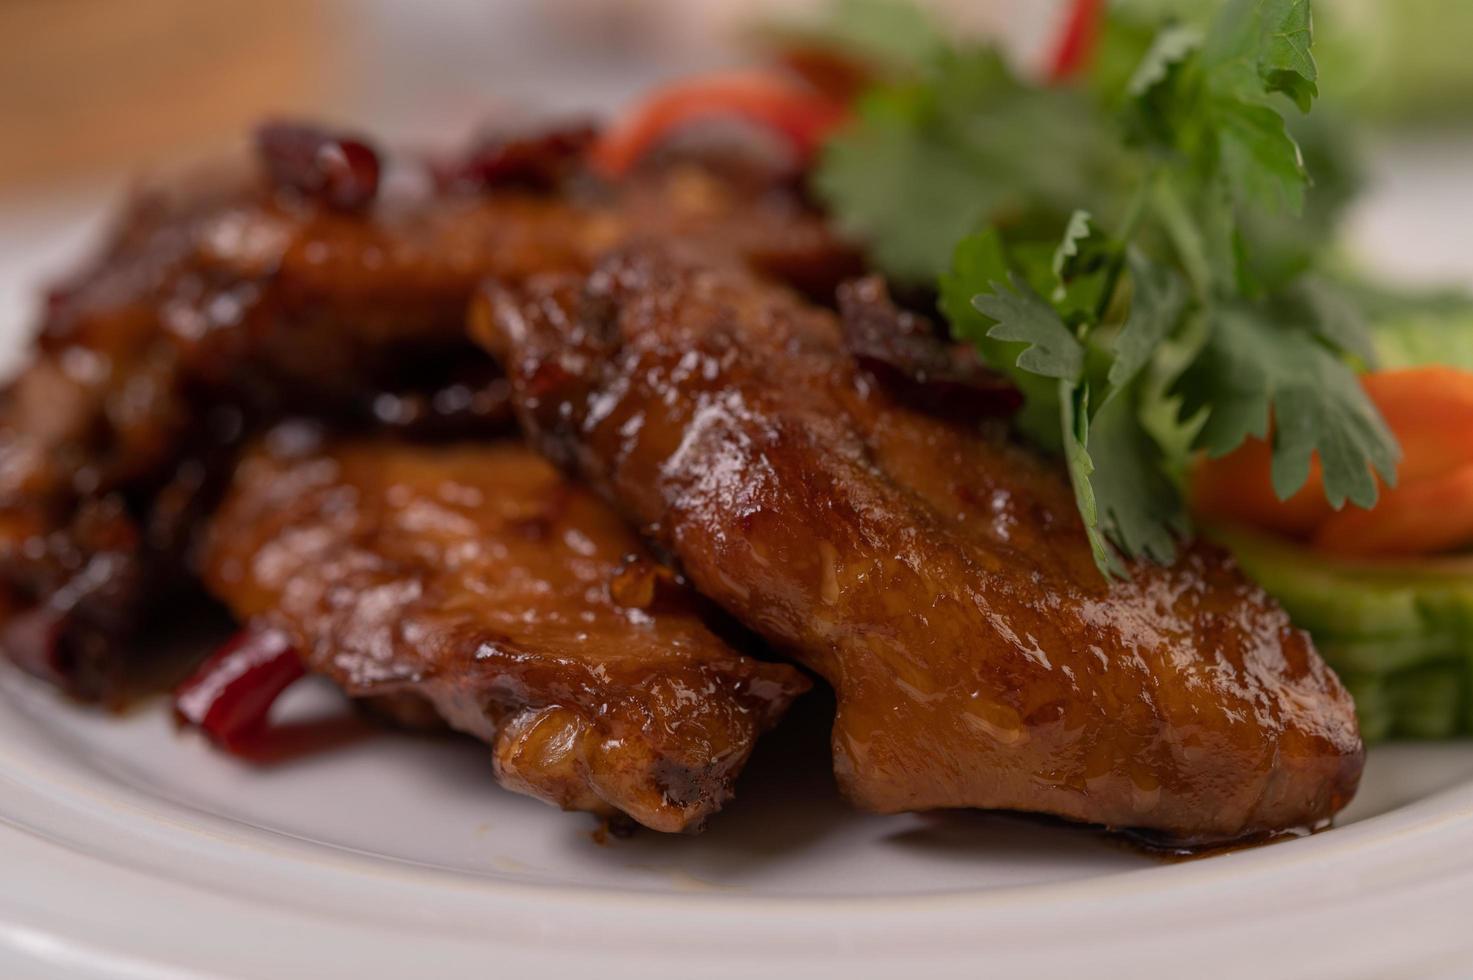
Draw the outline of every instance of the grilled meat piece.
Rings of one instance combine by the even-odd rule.
[[[1009,441],[1002,420],[929,413],[894,394],[847,355],[838,317],[735,265],[715,263],[672,246],[650,244],[622,249],[585,280],[545,279],[519,292],[491,286],[473,318],[473,328],[509,373],[522,424],[551,457],[574,468],[679,561],[695,588],[833,683],[839,700],[833,745],[840,786],[858,806],[882,812],[965,806],[1033,811],[1120,828],[1139,828],[1189,845],[1228,841],[1324,822],[1353,796],[1364,752],[1351,701],[1301,630],[1219,550],[1191,544],[1171,567],[1136,564],[1128,581],[1107,582],[1095,568],[1063,467]]]
[[[144,193],[132,204],[100,257],[52,294],[34,362],[0,397],[0,602],[29,628],[0,631],[0,642],[12,658],[85,698],[113,699],[133,667],[129,646],[157,603],[190,588],[184,570],[195,520],[184,520],[162,537],[151,528],[164,488],[198,485],[188,516],[204,514],[243,437],[288,414],[308,414],[360,426],[383,424],[440,437],[492,431],[506,422],[504,396],[489,361],[464,340],[464,310],[475,283],[488,275],[510,283],[549,270],[583,269],[603,250],[633,232],[653,229],[705,241],[820,292],[853,267],[853,258],[793,196],[731,186],[701,171],[676,169],[616,191],[590,184],[574,192],[570,162],[537,187],[497,188],[497,173],[481,173],[471,194],[462,182],[435,191],[427,171],[416,193],[396,193],[389,175],[375,198],[354,209],[327,207],[299,191],[232,176],[192,181],[173,191]],[[98,550],[93,514],[110,515],[109,547]]]
[[[92,267],[55,292],[40,336],[36,360],[9,388],[0,407],[0,579],[26,622],[44,622],[45,628],[6,632],[2,638],[11,657],[83,698],[120,699],[138,668],[135,639],[161,605],[173,605],[191,589],[183,566],[190,540],[242,438],[257,424],[288,411],[310,412],[350,422],[418,428],[436,424],[422,403],[461,401],[453,428],[461,432],[503,430],[509,422],[490,362],[463,341],[464,297],[483,268],[450,274],[435,249],[443,234],[419,211],[371,220],[292,203],[258,187],[228,183],[191,188],[180,197],[149,195],[136,202],[106,251]],[[503,233],[484,245],[504,263],[541,262],[549,222],[535,223],[544,203],[520,199],[478,206],[506,219],[485,221]],[[108,548],[97,544],[95,513],[109,515]]]
[[[692,595],[651,559],[618,517],[589,491],[568,481],[532,451],[510,442],[425,448],[373,440],[315,446],[298,427],[285,427],[244,459],[211,529],[204,566],[208,586],[242,621],[287,632],[312,670],[328,676],[357,698],[414,694],[427,700],[450,725],[492,744],[498,779],[509,788],[569,809],[625,814],[658,831],[692,830],[723,805],[760,732],[772,725],[808,683],[794,668],[742,656],[705,626]]]

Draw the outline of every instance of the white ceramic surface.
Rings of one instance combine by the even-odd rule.
[[[332,690],[309,685],[291,692],[282,708],[287,720],[344,737],[333,749],[258,768],[213,753],[195,734],[177,732],[159,703],[113,719],[75,708],[12,670],[0,670],[0,977],[289,977],[508,976],[523,969],[602,976],[1040,976],[1469,976],[1473,962],[1473,743],[1386,746],[1372,752],[1361,794],[1333,831],[1275,846],[1168,864],[1082,830],[981,814],[879,817],[851,813],[836,800],[823,757],[822,733],[801,721],[755,761],[735,803],[700,837],[595,841],[592,822],[498,790],[484,750],[476,744],[353,730]],[[1471,199],[1467,148],[1385,155],[1377,172],[1391,177],[1353,222],[1360,250],[1389,256],[1401,270],[1473,274],[1473,241],[1454,211]],[[0,352],[16,350],[27,289],[78,247],[90,194],[0,210]]]

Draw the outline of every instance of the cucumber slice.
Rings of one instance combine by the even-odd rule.
[[[1347,560],[1328,557],[1289,542],[1236,528],[1214,527],[1203,530],[1232,550],[1245,571],[1283,604],[1298,625],[1315,633],[1356,639],[1410,637],[1430,639],[1440,633],[1446,636],[1443,653],[1457,652],[1473,640],[1473,557],[1461,556],[1408,561]]]
[[[1391,735],[1427,739],[1447,738],[1459,734],[1463,729],[1466,681],[1466,666],[1455,661],[1430,664],[1395,674],[1387,678],[1384,686],[1385,696],[1391,720]]]
[[[1462,638],[1452,633],[1405,634],[1346,638],[1326,632],[1312,630],[1316,645],[1323,657],[1339,672],[1352,672],[1364,674],[1387,675],[1422,666],[1432,660],[1452,659],[1462,652]]]

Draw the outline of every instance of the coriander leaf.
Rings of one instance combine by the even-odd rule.
[[[1309,0],[1271,0],[1260,5],[1265,37],[1258,60],[1258,71],[1268,91],[1285,93],[1302,112],[1308,112],[1318,94],[1316,65],[1312,52],[1312,20]]]
[[[1300,277],[1293,286],[1291,295],[1296,304],[1302,308],[1309,327],[1322,342],[1333,349],[1355,356],[1368,368],[1376,368],[1378,359],[1375,344],[1363,312],[1348,293],[1326,277],[1316,274],[1309,274]]]
[[[1118,259],[1118,249],[1092,225],[1089,211],[1076,210],[1070,217],[1063,237],[1048,255],[1048,278],[1041,287],[1028,272],[1028,262],[1022,261],[1024,275],[1035,288],[1047,289],[1050,300],[1068,326],[1088,328],[1098,316],[1101,305],[1109,300],[1104,294],[1113,288],[1116,277],[1113,270]]]
[[[1337,509],[1348,499],[1359,506],[1371,507],[1378,496],[1373,470],[1393,484],[1399,448],[1349,367],[1304,330],[1270,321],[1261,307],[1223,305],[1213,311],[1210,335],[1198,359],[1179,378],[1173,392],[1182,396],[1182,419],[1206,409],[1206,420],[1194,444],[1215,456],[1229,452],[1250,436],[1267,437],[1271,415],[1276,422],[1271,473],[1276,494],[1286,500],[1308,480],[1312,456],[1317,453],[1323,466],[1325,495]]]
[[[1090,416],[1090,384],[1061,381],[1059,385],[1060,416],[1066,462],[1095,563],[1104,576],[1125,578],[1128,573],[1120,557],[1144,555],[1160,563],[1174,561],[1177,538],[1186,532],[1188,524],[1179,493],[1166,472],[1161,449],[1140,423],[1135,395],[1113,399]]]
[[[1126,91],[1129,96],[1139,98],[1167,79],[1172,69],[1201,47],[1204,38],[1200,30],[1186,25],[1172,25],[1158,33],[1128,81]]]
[[[1151,201],[1152,209],[1172,247],[1181,266],[1199,299],[1205,299],[1211,291],[1213,279],[1213,268],[1206,241],[1200,226],[1188,209],[1177,179],[1166,173],[1156,183]]]
[[[757,25],[755,40],[780,52],[795,47],[833,51],[885,73],[904,74],[916,72],[948,44],[940,27],[921,5],[905,0],[831,0],[817,17],[779,17]]]
[[[974,296],[971,303],[977,311],[997,321],[986,333],[989,338],[1027,344],[1014,363],[1018,368],[1036,375],[1064,380],[1076,380],[1083,371],[1084,349],[1054,309],[1015,274],[1009,273],[1010,288],[994,281],[990,285],[992,292]]]
[[[1321,391],[1306,385],[1285,385],[1275,398],[1276,427],[1271,475],[1276,495],[1286,500],[1307,482],[1312,458],[1317,452],[1322,462],[1326,497],[1337,510],[1347,500],[1366,509],[1374,506],[1379,492],[1372,470],[1379,473],[1389,486],[1395,484],[1400,452],[1397,442],[1374,407],[1369,404],[1352,371],[1316,345],[1316,363],[1306,363],[1305,370],[1315,370],[1329,390]]]
[[[1161,27],[1158,11],[1141,9],[1140,5],[1116,3],[1099,22],[1092,52],[1082,80],[1102,105],[1117,105],[1125,97],[1128,82]]]
[[[1105,577],[1125,577],[1125,569],[1118,555],[1106,539],[1100,525],[1096,497],[1091,479],[1095,472],[1095,463],[1088,448],[1089,436],[1089,389],[1087,385],[1061,380],[1058,384],[1060,412],[1060,426],[1063,433],[1065,462],[1075,494],[1077,508],[1082,520],[1096,565]]]
[[[1207,250],[1207,256],[1212,275],[1220,295],[1228,297],[1239,296],[1246,299],[1259,298],[1261,290],[1248,261],[1247,244],[1244,240],[1241,216],[1246,210],[1235,207],[1231,191],[1224,180],[1214,183],[1200,199],[1198,218]]]
[[[1230,0],[1220,11],[1210,31],[1203,51],[1204,57],[1220,88],[1243,95],[1283,92],[1303,111],[1307,112],[1317,94],[1317,70],[1312,54],[1312,18],[1308,0]]]
[[[1235,209],[1302,214],[1308,179],[1300,149],[1288,131],[1282,115],[1263,100],[1297,68],[1313,73],[1313,63],[1296,57],[1294,45],[1308,39],[1298,31],[1307,23],[1308,9],[1303,0],[1229,0],[1196,54],[1187,47],[1190,38],[1169,27],[1162,32],[1141,65],[1129,117],[1147,140],[1191,165],[1183,175],[1203,189],[1195,196],[1216,197],[1212,186],[1222,179],[1231,190]],[[1230,244],[1240,236],[1237,215],[1203,237]],[[1234,230],[1228,236],[1220,233],[1230,224]],[[1165,60],[1167,53],[1180,59],[1174,62]]]
[[[1141,281],[1134,323],[1120,332],[1126,341],[1128,376],[1115,375],[1131,387],[1122,392],[1104,382],[1120,355],[1076,336],[1056,307],[1048,303],[1018,271],[998,231],[991,229],[966,238],[956,249],[951,270],[941,278],[939,303],[958,337],[972,340],[986,359],[1018,379],[1026,394],[1025,410],[1056,402],[1052,424],[1065,460],[1095,562],[1105,576],[1124,577],[1129,573],[1123,557],[1170,561],[1186,520],[1180,497],[1167,473],[1164,452],[1139,419],[1137,386],[1130,383],[1175,324],[1185,304],[1186,287],[1174,273],[1153,266],[1135,250],[1122,258]],[[1106,268],[1075,269],[1085,259],[1113,254],[1082,213],[1075,213],[1053,255],[1043,254],[1045,277],[1051,271],[1061,287],[1069,275],[1111,279]],[[1108,391],[1107,396],[1091,411],[1092,391]],[[985,291],[966,300],[966,293],[985,281]],[[1041,381],[1053,388],[1052,396],[1036,393]],[[1088,337],[1089,321],[1080,324],[1081,336]]]
[[[950,269],[939,278],[938,305],[950,325],[953,336],[971,343],[985,363],[1009,375],[1024,395],[1024,403],[1015,420],[1016,427],[1035,444],[1046,450],[1056,451],[1060,449],[1056,382],[1016,368],[1016,362],[1024,346],[988,337],[988,332],[995,322],[972,306],[972,297],[991,288],[990,283],[1008,280],[1011,265],[1000,235],[994,227],[963,238],[956,248]]]
[[[991,51],[944,46],[904,82],[883,84],[862,101],[854,122],[830,143],[814,183],[842,229],[870,243],[873,258],[894,277],[918,285],[939,276],[938,303],[956,335],[1014,380],[1026,396],[1016,427],[1040,445],[1063,451],[1096,560],[1107,574],[1119,574],[1136,555],[1168,559],[1186,519],[1168,469],[1185,465],[1189,445],[1222,454],[1273,425],[1275,488],[1285,495],[1304,482],[1313,458],[1321,459],[1327,497],[1336,505],[1375,499],[1377,471],[1390,478],[1395,443],[1340,354],[1369,355],[1364,332],[1339,296],[1308,281],[1350,185],[1335,143],[1317,138],[1313,118],[1289,128],[1279,109],[1279,94],[1306,110],[1317,96],[1308,0],[1226,0],[1207,33],[1172,24],[1153,32],[1117,8],[1109,12],[1104,33],[1111,62],[1085,88],[1038,88],[1021,83]],[[1305,158],[1329,179],[1309,196]]]
[[[1102,403],[1090,421],[1087,446],[1095,468],[1089,477],[1098,513],[1099,523],[1106,537],[1128,556],[1144,555],[1162,564],[1174,561],[1177,538],[1186,532],[1188,523],[1180,494],[1167,474],[1163,450],[1141,424],[1134,390]]]
[[[1076,209],[1069,217],[1067,226],[1063,237],[1053,254],[1051,266],[1058,290],[1062,292],[1066,280],[1070,278],[1069,269],[1072,260],[1080,256],[1080,243],[1091,235],[1091,216],[1089,212]]]
[[[1107,195],[1113,169],[1122,166],[1123,147],[1107,134],[1108,118],[1093,110],[1078,91],[1027,87],[1012,74],[1001,57],[990,48],[964,48],[939,54],[916,81],[877,86],[860,100],[853,121],[828,141],[814,176],[814,186],[843,232],[868,245],[875,263],[891,277],[907,284],[928,283],[947,269],[955,243],[1004,214],[1011,226],[1042,217],[1041,224],[1052,225],[1061,210]]]
[[[945,49],[932,65],[928,78],[929,89],[933,94],[938,118],[947,125],[965,125],[979,114],[984,117],[993,110],[1007,106],[1015,100],[1032,104],[1035,93],[1019,81],[998,49],[990,47]]]
[[[1239,204],[1257,203],[1270,210],[1286,210],[1296,215],[1302,211],[1307,178],[1298,146],[1288,134],[1283,118],[1271,108],[1232,98],[1224,98],[1212,102],[1211,115],[1217,129],[1218,144],[1223,170]]]
[[[861,57],[895,69],[912,69],[923,64],[946,45],[942,31],[921,6],[901,0],[834,0],[825,33],[837,41],[841,47]]]
[[[1353,199],[1362,183],[1357,142],[1346,119],[1336,119],[1328,108],[1316,110],[1312,115],[1287,119],[1289,134],[1301,148],[1306,172],[1312,177],[1312,187],[1306,195],[1304,211],[1299,215],[1251,210],[1241,212],[1238,217],[1254,278],[1272,292],[1283,288],[1317,264],[1327,245],[1338,240],[1338,229],[1347,204]]]
[[[1046,297],[1053,293],[1058,282],[1053,270],[1054,256],[1058,246],[1058,239],[1040,240],[1018,240],[1015,235],[1008,243],[1006,252],[1010,268],[1037,293]]]
[[[929,130],[925,93],[897,87],[877,91],[859,101],[855,121],[828,143],[815,176],[815,187],[828,204],[841,231],[868,243],[874,261],[895,279],[910,283],[928,281],[946,268],[956,242],[985,223],[1001,200],[972,160],[962,155]]]
[[[1185,420],[1204,412],[1205,419],[1193,446],[1213,456],[1226,455],[1250,437],[1267,438],[1274,381],[1263,369],[1263,361],[1273,361],[1277,345],[1270,341],[1243,349],[1232,340],[1236,332],[1223,328],[1224,316],[1213,316],[1209,336],[1202,351],[1179,377],[1171,392],[1181,397],[1180,419]],[[1246,331],[1251,340],[1258,340],[1257,333]]]
[[[991,282],[1006,281],[1011,271],[1001,236],[994,227],[964,237],[955,247],[949,269],[939,277],[938,305],[950,324],[955,336],[975,343],[985,338],[988,329],[994,321],[985,318],[973,307],[972,297],[988,289]]]
[[[1169,268],[1153,261],[1137,248],[1132,247],[1127,250],[1126,260],[1132,286],[1130,311],[1114,343],[1115,360],[1110,368],[1108,378],[1113,393],[1128,386],[1149,362],[1180,320],[1187,301],[1187,290],[1181,277]]]

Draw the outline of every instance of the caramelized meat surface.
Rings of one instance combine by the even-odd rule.
[[[362,427],[384,425],[441,438],[495,431],[506,423],[504,384],[487,358],[464,339],[464,312],[475,283],[488,276],[510,283],[553,270],[583,270],[593,257],[635,230],[658,229],[711,243],[807,287],[825,289],[854,262],[792,195],[732,186],[700,171],[676,170],[616,191],[592,185],[575,191],[569,145],[540,184],[527,185],[528,142],[510,175],[488,165],[484,148],[472,159],[475,181],[453,180],[456,190],[435,190],[421,170],[418,190],[396,193],[388,187],[348,210],[250,179],[205,179],[137,198],[96,260],[53,292],[32,364],[0,397],[0,596],[9,611],[0,643],[14,660],[86,698],[113,698],[135,668],[132,644],[157,601],[188,585],[184,571],[195,530],[244,437],[287,414],[305,414]]]
[[[411,209],[369,219],[286,200],[253,185],[225,182],[137,200],[97,262],[53,293],[33,362],[6,391],[0,407],[0,579],[15,610],[0,638],[12,658],[84,698],[118,699],[148,658],[134,643],[159,603],[189,588],[184,566],[197,523],[208,509],[241,439],[257,424],[291,409],[354,423],[423,429],[442,424],[460,434],[506,429],[504,386],[490,362],[463,342],[464,299],[486,263],[463,270],[464,257],[439,258],[438,245],[453,234],[436,226],[442,212]],[[543,202],[518,199],[478,205],[485,224],[498,230],[484,248],[514,268],[543,262],[551,229]]]
[[[534,453],[512,442],[418,447],[371,441],[315,446],[299,428],[283,427],[243,460],[210,532],[204,571],[209,587],[243,622],[285,630],[312,668],[357,697],[412,694],[427,700],[450,725],[492,744],[497,777],[509,788],[569,809],[624,813],[659,831],[694,830],[726,801],[759,733],[774,723],[807,682],[794,668],[743,657],[705,626],[692,595],[649,558],[618,516],[590,492],[570,482]]]
[[[1351,700],[1302,633],[1220,550],[1191,544],[1172,567],[1135,566],[1128,581],[1108,582],[1096,571],[1062,467],[1008,441],[1002,420],[929,412],[895,395],[847,354],[838,318],[739,267],[648,244],[623,249],[586,280],[547,279],[519,292],[491,287],[472,324],[508,372],[522,422],[553,459],[575,468],[680,562],[695,587],[833,683],[839,702],[833,744],[840,785],[859,806],[883,812],[949,807],[1011,808],[1151,832],[1185,843],[1221,842],[1323,822],[1351,799],[1364,757]]]

